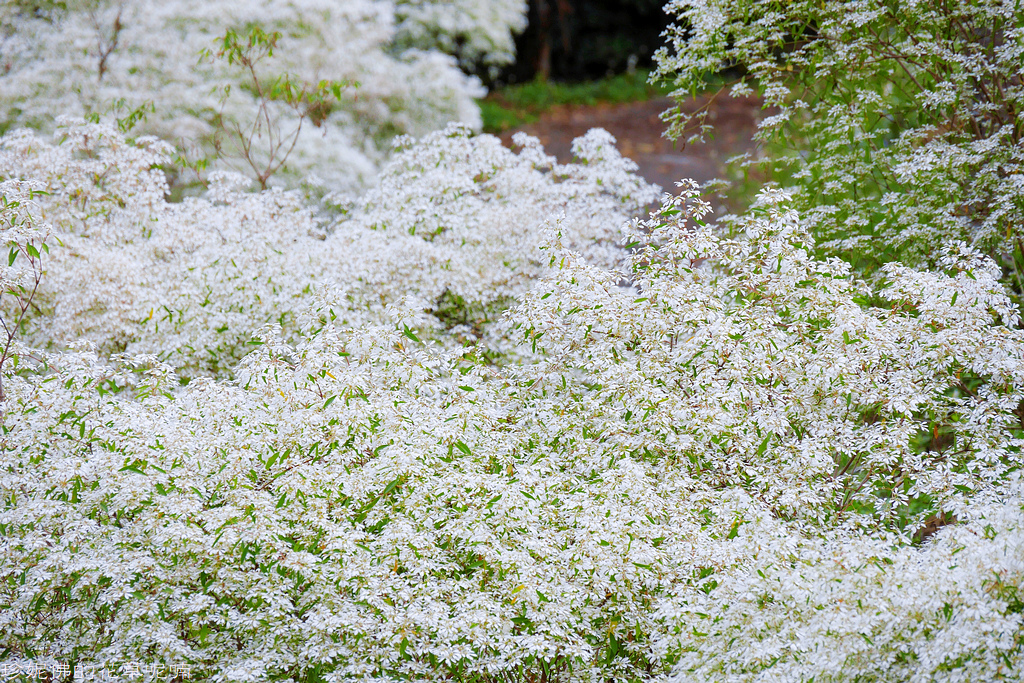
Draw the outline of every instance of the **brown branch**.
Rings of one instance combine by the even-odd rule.
[[[98,67],[98,80],[102,81],[104,76],[108,69],[107,64],[109,58],[117,48],[121,31],[123,30],[124,26],[121,21],[123,8],[118,10],[118,13],[115,18],[111,40],[106,46],[104,46],[101,28],[97,19],[93,17],[94,26],[97,31],[97,46],[100,59]]]

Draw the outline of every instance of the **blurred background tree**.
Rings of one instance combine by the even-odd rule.
[[[534,79],[581,80],[600,78],[634,68],[650,67],[655,49],[662,43],[661,33],[668,27],[669,17],[663,12],[661,0],[529,0],[527,28],[516,37],[516,62],[502,71],[498,80],[506,82],[522,82]]]

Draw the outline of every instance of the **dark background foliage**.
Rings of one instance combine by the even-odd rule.
[[[643,68],[651,66],[654,51],[662,43],[661,34],[670,22],[662,7],[665,0],[529,0],[528,27],[516,39],[517,61],[497,76],[495,84],[526,82],[538,77],[559,80],[580,80],[600,78],[623,71],[632,66]]]

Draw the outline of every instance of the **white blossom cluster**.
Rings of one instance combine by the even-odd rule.
[[[514,34],[526,28],[527,3],[523,0],[491,0],[487,2],[476,0],[400,0],[395,7],[398,34],[395,42],[424,49],[435,48],[458,57],[460,63],[468,67],[486,66],[497,67],[513,62],[515,54]]]
[[[441,51],[454,41],[465,45],[467,59],[499,63],[512,59],[512,31],[522,27],[525,4],[506,0],[465,3],[472,13],[455,13],[436,2],[386,2],[382,0],[262,0],[258,2],[236,0],[151,2],[108,0],[63,3],[8,0],[0,3],[0,130],[21,124],[52,131],[55,113],[114,115],[147,106],[151,109],[140,131],[201,147],[190,154],[202,157],[213,153],[216,141],[220,166],[242,171],[241,151],[230,134],[236,125],[247,131],[256,100],[251,73],[222,59],[200,58],[203,51],[217,52],[218,40],[228,30],[243,32],[253,26],[282,34],[276,50],[259,66],[258,79],[267,84],[286,74],[297,84],[315,84],[324,80],[353,83],[330,108],[305,121],[293,149],[276,180],[293,182],[312,173],[330,189],[357,193],[370,184],[396,134],[422,135],[455,120],[479,128],[480,114],[472,98],[484,94],[479,81],[463,74],[453,58]],[[285,137],[299,124],[299,113],[272,100],[273,123]],[[447,17],[463,17],[452,26]]]
[[[214,173],[206,196],[175,203],[166,200],[167,182],[160,168],[172,154],[169,146],[151,137],[129,142],[115,127],[63,120],[54,143],[24,129],[0,137],[0,177],[33,183],[48,193],[35,199],[40,219],[52,225],[56,242],[28,323],[28,339],[41,348],[60,348],[69,341],[88,340],[102,353],[154,354],[182,375],[229,375],[257,329],[275,323],[290,337],[298,332],[305,303],[315,289],[329,286],[344,291],[345,307],[336,312],[351,327],[380,319],[386,306],[404,301],[418,310],[420,323],[453,340],[470,341],[491,332],[493,320],[548,269],[547,256],[538,248],[547,221],[558,214],[574,240],[596,262],[613,267],[623,256],[620,225],[657,198],[657,190],[635,174],[636,165],[617,154],[612,136],[596,129],[576,142],[577,163],[560,165],[544,154],[535,138],[517,138],[524,150],[514,154],[492,136],[473,136],[457,125],[414,142],[407,138],[373,190],[346,205],[344,215],[329,221],[317,216],[296,191],[244,192],[250,182],[238,174]]]
[[[709,210],[689,185],[621,236],[621,222],[652,196],[602,131],[577,142],[578,164],[558,165],[527,137],[518,155],[456,127],[402,144],[378,186],[325,226],[291,193],[243,194],[226,176],[202,199],[166,204],[157,167],[168,150],[155,138],[126,143],[111,127],[66,125],[56,145],[25,133],[8,133],[0,151],[4,193],[46,190],[32,205],[0,206],[5,243],[19,245],[52,231],[44,294],[16,363],[5,363],[0,470],[0,645],[8,658],[188,666],[194,679],[217,681],[547,680],[552,681],[1011,680],[1021,675],[1024,557],[1021,402],[1024,397],[1024,334],[993,262],[964,243],[947,250],[936,272],[889,265],[882,283],[866,284],[841,261],[815,259],[813,242],[782,192],[765,192],[741,239],[723,239],[700,220]],[[511,304],[502,335],[462,335],[466,346],[451,343],[439,300],[463,307]],[[216,342],[202,336],[223,321],[239,347],[205,369],[231,379],[194,376]],[[158,300],[183,306],[183,321],[133,318]]]
[[[665,8],[679,20],[667,33],[668,43],[658,54],[658,76],[676,83],[678,98],[703,87],[707,75],[726,71],[742,74],[732,87],[735,95],[757,90],[773,111],[760,122],[759,138],[770,143],[771,156],[764,160],[793,190],[805,224],[814,229],[825,247],[877,265],[895,259],[932,265],[944,246],[962,240],[984,251],[1002,264],[1017,292],[1024,291],[1024,83],[1020,80],[1024,54],[1024,9],[1019,3],[967,0],[895,3],[804,0],[779,4],[742,0],[674,0]],[[672,136],[684,135],[697,121],[680,108],[666,114]]]
[[[337,224],[327,242],[336,254],[332,262],[353,261],[359,269],[357,277],[347,277],[351,295],[379,306],[396,300],[399,292],[425,310],[431,310],[449,332],[468,342],[488,335],[491,343],[501,345],[500,332],[489,325],[515,298],[528,290],[549,267],[550,256],[541,248],[547,223],[557,219],[569,243],[593,263],[612,268],[623,262],[622,226],[633,216],[658,200],[660,190],[636,175],[636,164],[617,153],[613,136],[598,128],[573,142],[574,163],[560,164],[545,153],[537,140],[519,132],[514,138],[521,151],[514,155],[493,136],[470,137],[466,128],[452,126],[415,143],[409,138],[397,141],[400,150],[381,175],[380,183],[357,201],[344,221]]]

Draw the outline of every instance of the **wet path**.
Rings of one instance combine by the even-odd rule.
[[[708,121],[713,127],[715,135],[704,142],[683,146],[662,136],[666,126],[658,116],[672,105],[668,98],[624,104],[602,104],[591,106],[558,106],[544,113],[538,121],[517,129],[538,137],[547,151],[563,163],[571,160],[570,148],[572,140],[594,127],[604,128],[617,138],[621,153],[637,162],[642,176],[668,190],[674,190],[676,181],[687,177],[702,183],[724,175],[726,160],[736,155],[756,151],[752,136],[762,112],[759,100],[752,98],[732,98],[722,94],[709,107]],[[687,111],[695,111],[704,104],[706,98],[697,98],[687,104]],[[509,145],[514,130],[500,136]]]

